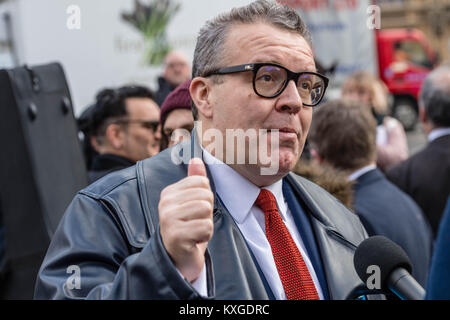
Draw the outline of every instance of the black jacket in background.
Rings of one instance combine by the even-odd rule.
[[[159,88],[155,96],[155,101],[158,105],[160,108],[165,99],[170,93],[172,91],[176,88],[175,87],[168,83],[163,77],[159,77],[158,80]]]
[[[3,219],[3,215],[2,211],[1,202],[0,203],[0,282],[1,282],[4,269],[4,263],[5,245],[4,234]]]
[[[393,168],[386,173],[387,178],[401,189],[412,197],[420,207],[429,221],[434,234],[436,236],[438,228],[447,199],[450,194],[450,135],[446,135],[438,138],[427,145],[424,149]]]
[[[111,172],[127,168],[135,164],[135,163],[128,159],[117,155],[109,154],[104,154],[96,156],[93,160],[92,167],[88,174],[89,184],[97,180]]]
[[[417,204],[406,194],[394,185],[388,181],[380,170],[376,169],[364,174],[358,178],[354,186],[355,190],[355,201],[354,208],[365,228],[370,236],[379,235],[385,236],[402,247],[409,257],[413,266],[412,275],[423,287],[426,283],[432,253],[433,237],[430,226]]]
[[[426,290],[426,300],[450,300],[450,251],[448,248],[450,241],[450,196],[447,202],[446,208],[441,221],[438,234],[437,233],[435,249],[433,254],[429,277]]]

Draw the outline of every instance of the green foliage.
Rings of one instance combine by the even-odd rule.
[[[166,29],[169,22],[178,11],[180,8],[180,4],[173,4],[171,0],[154,0],[148,5],[141,3],[140,0],[135,0],[135,12],[122,14],[122,18],[138,30],[144,37],[146,49],[145,62],[151,65],[158,65],[162,63],[164,58],[171,49],[166,37]]]

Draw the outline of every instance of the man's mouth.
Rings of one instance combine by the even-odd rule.
[[[283,127],[281,128],[275,128],[267,129],[268,132],[275,132],[278,130],[280,137],[288,138],[289,137],[293,137],[297,138],[299,135],[299,131],[293,128],[289,127]]]

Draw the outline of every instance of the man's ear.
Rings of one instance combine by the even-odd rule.
[[[117,150],[122,148],[124,143],[124,133],[121,126],[117,124],[111,124],[107,126],[105,134],[107,140],[109,145],[113,148]]]
[[[211,99],[211,80],[201,77],[197,77],[192,80],[190,87],[190,94],[193,101],[198,110],[199,114],[206,118],[212,118],[213,114]]]

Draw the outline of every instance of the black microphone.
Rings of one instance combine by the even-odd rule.
[[[389,290],[403,300],[423,300],[425,296],[425,291],[410,274],[412,270],[412,266],[409,258],[402,248],[387,238],[382,236],[374,236],[364,240],[357,248],[354,255],[354,266],[357,273],[365,285],[373,273],[375,269],[380,271],[380,277],[379,282],[381,287],[375,289],[380,289],[386,292]]]

